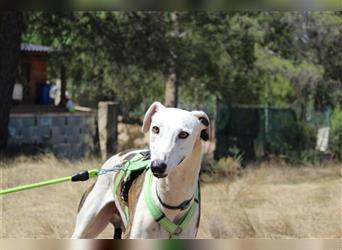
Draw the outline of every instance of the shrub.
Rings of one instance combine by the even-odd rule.
[[[331,125],[330,144],[330,148],[332,152],[334,157],[340,160],[342,159],[342,111],[340,108],[336,108],[333,113],[331,119]]]
[[[273,154],[285,156],[285,158],[291,163],[309,162],[313,162],[317,161],[318,157],[318,152],[315,151],[316,131],[314,127],[308,123],[304,121],[298,121],[295,123],[291,122],[287,123],[284,123],[282,128],[279,133],[279,135],[274,137],[272,141],[270,142],[271,152]]]
[[[298,148],[301,150],[310,150],[315,148],[317,132],[315,128],[311,125],[306,122],[301,122],[303,121],[299,122],[298,121],[297,128],[297,134],[296,134],[298,142]]]
[[[222,158],[216,162],[208,169],[202,174],[201,179],[202,181],[207,182],[215,181],[220,179],[225,178],[232,180],[233,180],[240,174],[241,168],[241,157],[229,157],[225,158]]]

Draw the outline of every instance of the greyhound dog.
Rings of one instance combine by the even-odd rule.
[[[207,141],[210,134],[209,119],[204,111],[187,111],[175,108],[168,108],[155,101],[146,112],[143,123],[143,132],[150,132],[149,142],[151,162],[150,167],[152,179],[151,184],[151,196],[157,206],[170,221],[176,222],[186,214],[195,200],[195,193],[198,185],[202,154],[202,140]],[[118,172],[112,172],[104,175],[99,175],[95,184],[82,196],[76,220],[76,224],[72,238],[93,238],[103,231],[108,224],[112,223],[116,229],[120,228],[124,233],[123,238],[138,238],[153,239],[170,238],[170,233],[161,226],[151,214],[146,205],[143,189],[141,184],[144,180],[145,174],[131,186],[129,192],[129,212],[132,216],[128,222],[120,202],[120,197],[113,193],[114,180]],[[180,238],[195,238],[198,230],[200,215],[200,206],[198,206],[186,227],[176,235]],[[105,162],[101,169],[109,169],[114,165],[123,162],[136,154],[147,150],[137,150],[128,152],[123,152],[115,155]]]

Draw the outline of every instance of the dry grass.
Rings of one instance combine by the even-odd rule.
[[[240,171],[240,177],[202,184],[202,216],[199,234],[199,238],[236,238],[259,237],[264,238],[341,237],[341,165],[332,165],[321,167],[316,166],[297,168],[291,167],[281,164],[277,166],[264,164],[260,166]],[[72,232],[78,203],[85,188],[91,184],[89,180],[87,183],[67,183],[0,197],[0,208],[1,238],[69,238]],[[75,163],[57,160],[51,155],[35,158],[19,157],[12,161],[0,161],[1,173],[0,183],[3,188],[71,174],[78,170],[95,168],[101,166],[101,161],[94,159],[89,159]],[[99,236],[103,238],[111,238],[113,233],[110,226]]]
[[[241,176],[230,183],[226,181],[205,185],[202,189],[203,215],[199,235],[204,238],[306,238],[322,237],[327,238],[340,238],[342,227],[341,215],[342,211],[341,194],[341,165],[333,165],[321,167],[309,166],[299,168],[284,165],[278,166],[271,164],[263,164],[263,165],[247,169],[242,172]]]
[[[1,212],[0,216],[1,228],[0,234],[2,238],[66,238],[70,237],[74,226],[75,216],[80,198],[84,190],[95,180],[91,180],[83,183],[66,183],[8,195],[0,198],[0,204]],[[1,177],[0,182],[2,188],[15,186],[28,183],[70,175],[80,170],[87,169],[97,168],[101,166],[101,162],[95,159],[91,159],[74,163],[67,161],[63,161],[57,160],[53,155],[48,155],[43,157],[32,159],[25,157],[16,158],[15,161],[5,162],[0,163],[1,170]],[[112,234],[105,237],[111,237]]]

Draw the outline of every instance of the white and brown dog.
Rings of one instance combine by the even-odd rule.
[[[208,140],[210,132],[208,116],[202,111],[187,111],[175,108],[166,108],[160,102],[155,102],[150,107],[145,116],[143,124],[143,132],[150,132],[151,170],[153,174],[151,194],[156,204],[165,215],[172,221],[176,222],[186,213],[190,206],[182,210],[179,205],[185,202],[191,205],[194,201],[194,195],[198,183],[202,153],[201,140]],[[95,238],[110,222],[117,228],[121,228],[124,233],[124,238],[169,238],[169,234],[152,216],[146,206],[142,186],[144,175],[139,176],[129,189],[129,208],[130,220],[126,222],[120,196],[113,193],[113,186],[117,172],[112,172],[98,177],[97,181],[83,196],[79,208],[74,232],[71,238]],[[179,234],[179,238],[195,238],[198,230],[200,215],[199,207],[184,231]],[[114,165],[123,162],[138,153],[147,150],[137,150],[117,154],[106,161],[102,168],[109,169]]]

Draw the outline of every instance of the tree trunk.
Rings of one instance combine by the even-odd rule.
[[[170,73],[166,82],[165,89],[165,106],[170,107],[177,107],[178,101],[178,85],[177,76],[175,72],[176,71],[174,71]]]
[[[59,105],[60,106],[64,108],[66,107],[66,101],[67,103],[66,96],[66,69],[65,65],[62,65],[61,68],[61,97]]]
[[[21,33],[23,29],[23,16],[21,12],[10,11],[12,12],[2,12],[0,15],[0,151],[5,149],[7,145],[8,139],[8,127],[11,104],[12,104],[12,95],[15,81],[17,76],[19,59],[20,55],[20,51]]]
[[[171,49],[170,54],[170,61],[169,70],[167,78],[165,85],[165,106],[170,107],[177,107],[178,103],[178,83],[179,85],[177,70],[176,71],[177,65],[177,54],[175,50]],[[179,33],[178,18],[178,14],[177,12],[173,12],[171,13],[171,17],[173,24],[173,35],[172,35],[174,39],[179,39]]]

